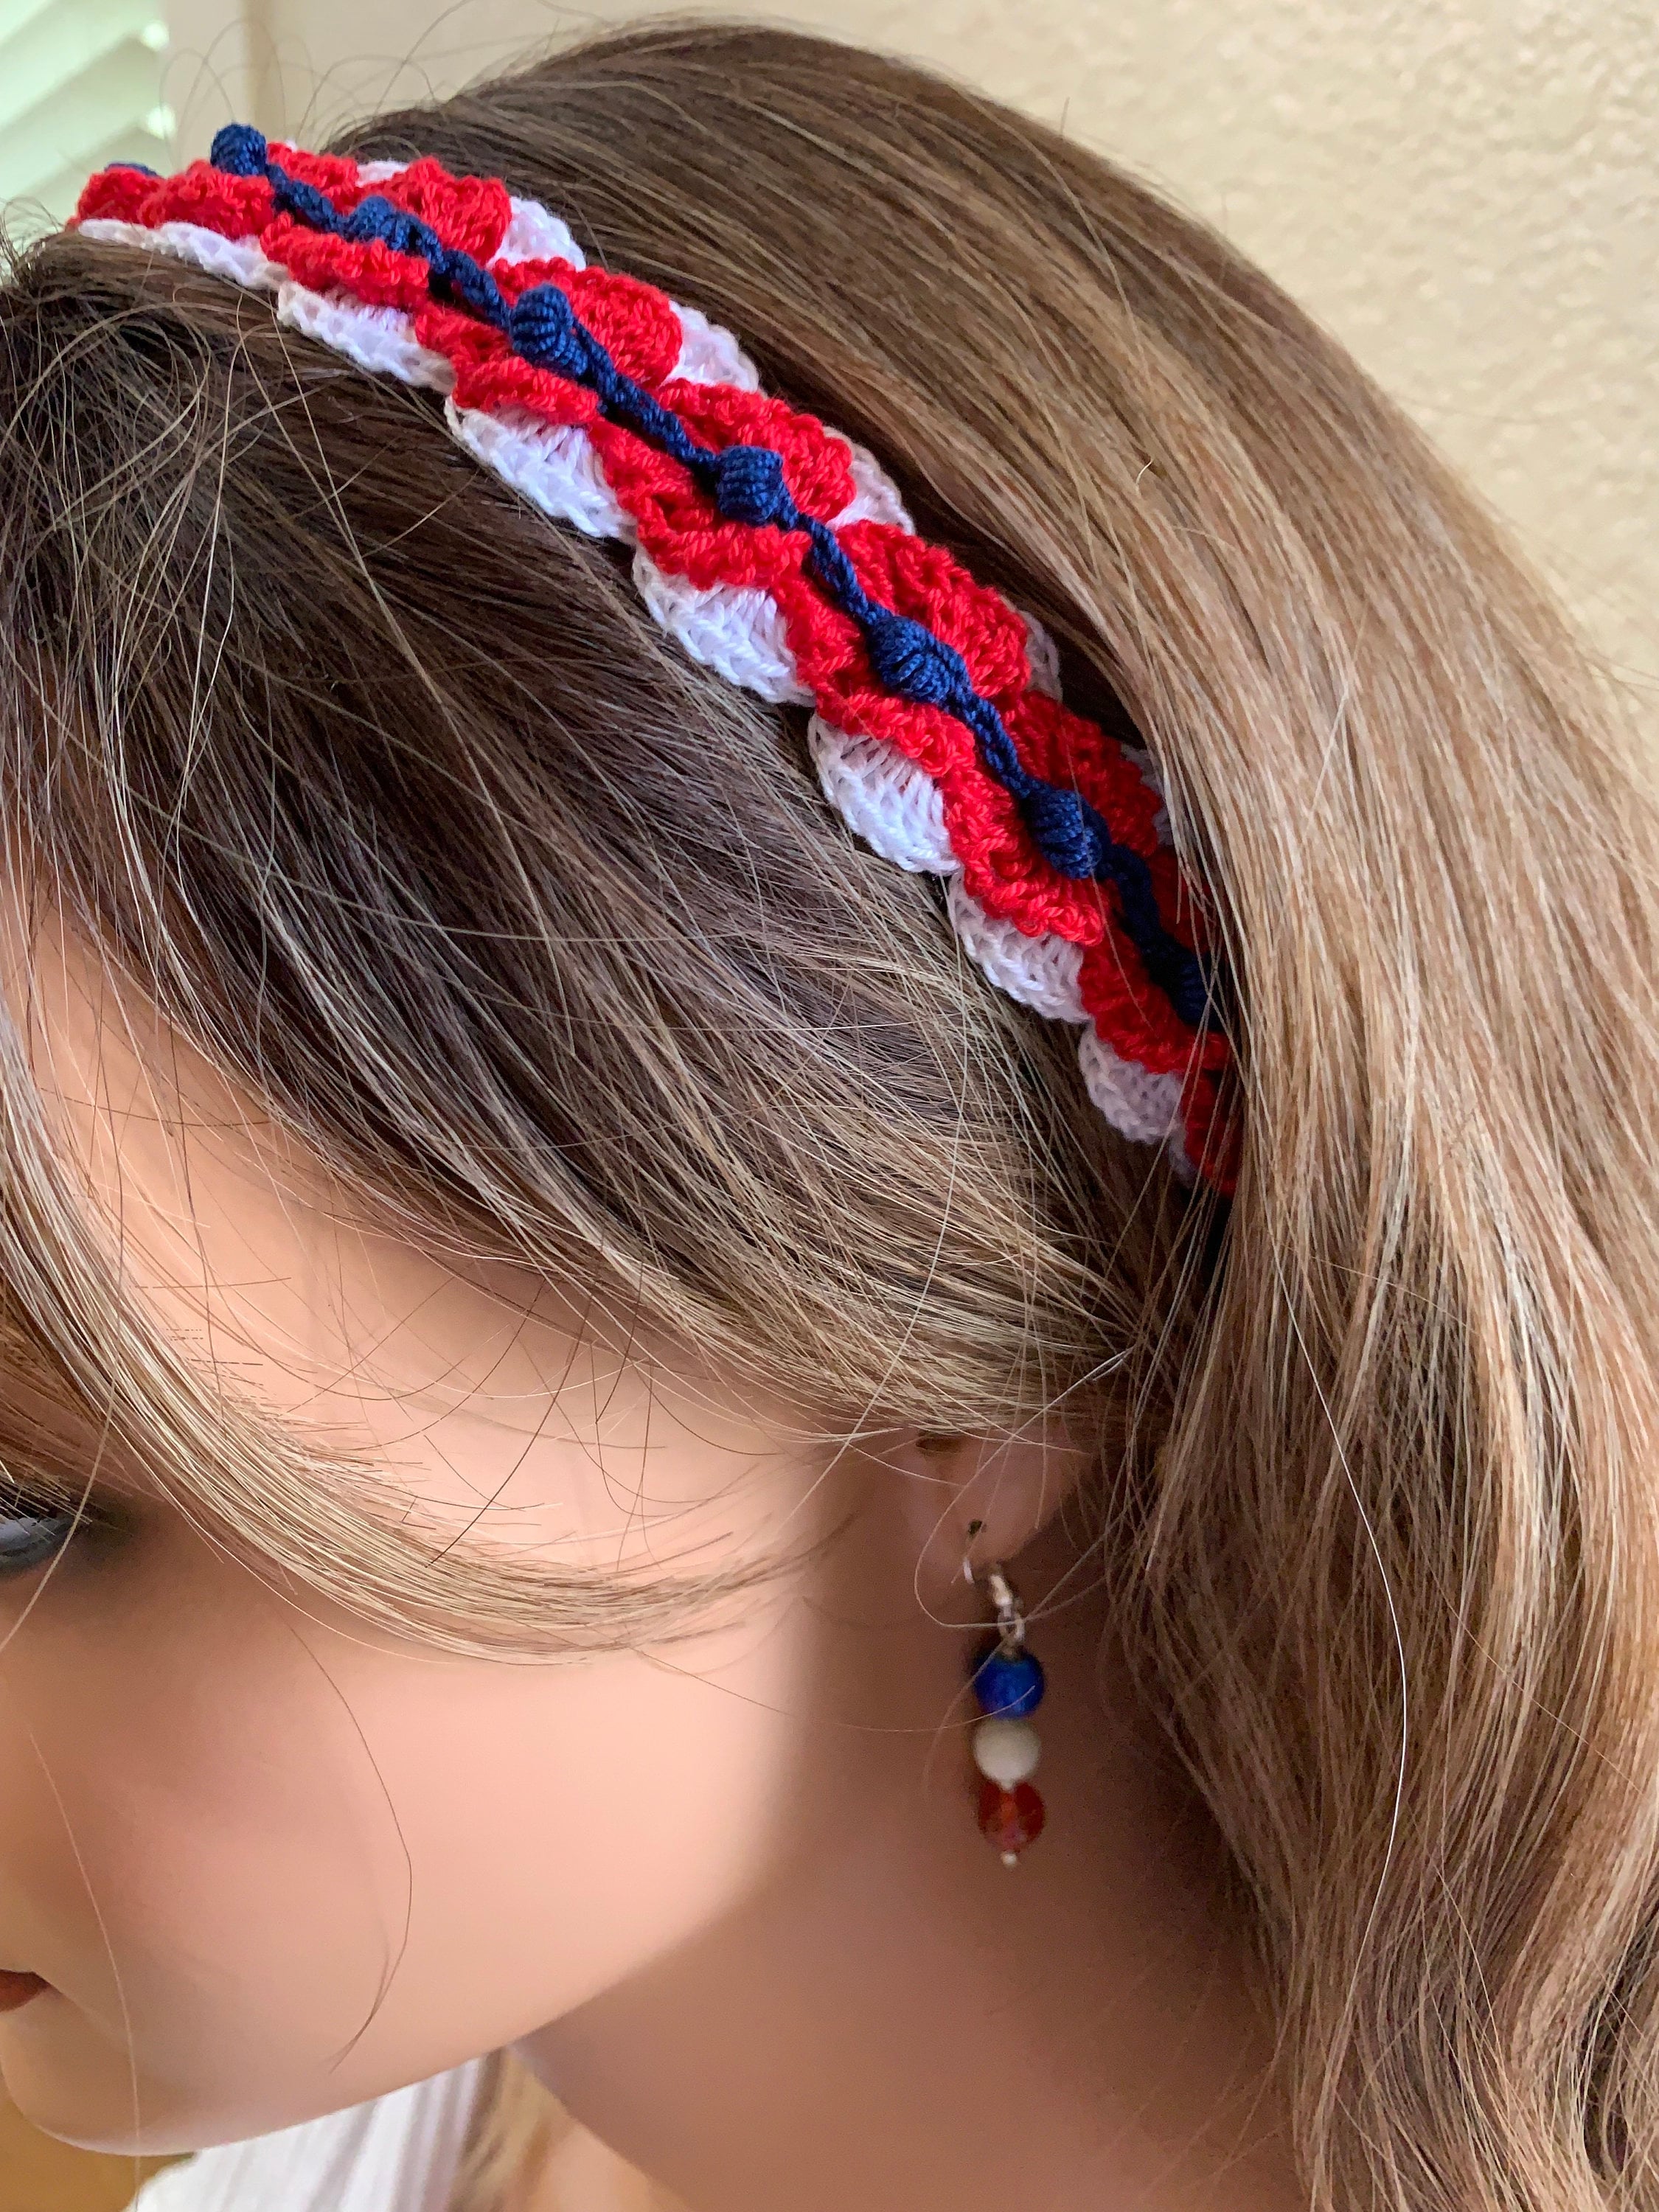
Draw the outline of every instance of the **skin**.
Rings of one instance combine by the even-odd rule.
[[[111,1526],[0,1588],[0,1964],[51,1986],[0,2021],[0,2070],[23,2112],[48,2130],[100,2148],[186,2149],[294,2124],[513,2043],[592,2130],[700,2212],[1114,2205],[1269,2212],[1297,2201],[1267,2076],[1268,2042],[1236,1935],[1215,1901],[1212,1853],[1108,1645],[1089,1573],[1056,1516],[1079,1459],[1057,1435],[929,1448],[912,1435],[831,1453],[800,1408],[770,1404],[681,1348],[606,1339],[556,1287],[467,1278],[349,1216],[319,1171],[69,945],[33,942],[25,981],[15,937],[10,981],[46,1099],[121,1241],[133,1285],[181,1341],[289,1420],[354,1445],[445,1539],[587,1565],[813,1553],[664,1647],[524,1664],[455,1658],[388,1635],[264,1571],[115,1468],[105,1479]],[[1041,1717],[1049,1830],[1012,1875],[975,1830],[963,1668],[987,1610],[961,1572],[969,1554],[1014,1559],[1050,1685]]]

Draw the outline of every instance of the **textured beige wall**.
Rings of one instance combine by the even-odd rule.
[[[1223,228],[1340,335],[1511,519],[1613,659],[1638,684],[1650,726],[1659,723],[1659,52],[1651,0],[798,0],[788,19],[926,58],[979,82],[1140,170]],[[177,0],[172,94],[195,143],[238,102],[266,122],[318,126],[387,95],[453,86],[522,46],[642,12],[621,0],[574,9],[514,0],[257,0],[252,76],[222,0]]]

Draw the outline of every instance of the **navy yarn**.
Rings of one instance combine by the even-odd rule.
[[[1034,781],[1032,788],[1024,796],[1019,811],[1040,849],[1065,855],[1057,864],[1068,877],[1080,880],[1097,875],[1102,858],[1101,842],[1082,799],[1075,791]]]
[[[471,256],[439,242],[429,257],[428,289],[435,297],[459,301],[481,319],[503,328],[509,314],[504,297],[495,277]]]
[[[264,135],[252,126],[233,123],[222,126],[215,135],[210,150],[210,165],[225,173],[241,176],[264,175],[268,167],[268,143]]]
[[[722,516],[750,526],[775,526],[789,530],[798,524],[800,513],[787,487],[781,456],[772,449],[748,444],[736,444],[718,453],[713,490]]]
[[[341,234],[356,242],[383,241],[393,251],[424,257],[440,245],[435,233],[411,213],[399,209],[380,195],[370,195],[344,218]]]
[[[324,191],[280,170],[276,165],[267,162],[267,172],[272,184],[276,208],[311,228],[344,234],[344,222]]]
[[[958,711],[978,738],[981,755],[991,774],[1018,803],[1037,782],[1020,760],[1013,741],[994,705],[970,691]]]
[[[515,351],[534,365],[574,380],[585,379],[590,366],[590,348],[566,293],[556,284],[538,286],[524,293],[510,310],[505,331]]]
[[[881,610],[866,624],[865,641],[872,667],[880,684],[913,703],[932,705],[950,711],[973,694],[969,668],[957,652],[924,625],[905,617]]]
[[[835,602],[859,625],[876,679],[897,696],[954,714],[973,731],[985,769],[1007,790],[1040,854],[1070,879],[1109,881],[1117,890],[1123,927],[1141,954],[1150,977],[1189,1026],[1201,1027],[1211,1007],[1212,983],[1202,961],[1164,929],[1146,860],[1115,839],[1097,809],[1074,790],[1037,779],[1025,767],[994,703],[976,692],[963,655],[930,629],[872,599],[829,524],[802,514],[788,489],[781,456],[770,448],[741,444],[721,450],[706,447],[644,388],[623,373],[557,285],[535,286],[509,307],[495,278],[476,258],[443,243],[429,226],[374,193],[344,215],[321,192],[270,161],[265,137],[251,126],[232,124],[215,134],[210,163],[227,175],[266,177],[277,208],[309,228],[360,242],[378,238],[397,251],[426,259],[432,295],[456,301],[504,334],[520,356],[592,390],[605,411],[684,465],[710,493],[722,515],[748,526],[805,529],[811,540],[810,562]]]

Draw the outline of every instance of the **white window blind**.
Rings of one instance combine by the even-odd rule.
[[[162,67],[167,40],[163,0],[0,0],[0,204],[14,236],[64,221],[89,172],[115,160],[137,161],[156,168],[169,167],[173,118],[162,103]]]

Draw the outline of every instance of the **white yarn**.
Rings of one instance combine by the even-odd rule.
[[[358,176],[362,182],[378,185],[403,173],[409,164],[393,160],[378,160],[362,163],[358,166]]]
[[[592,538],[632,543],[634,525],[610,489],[589,437],[580,425],[552,426],[517,410],[498,415],[457,407],[452,398],[445,403],[445,417],[452,434],[483,466],[551,519],[566,521]]]
[[[730,332],[714,324],[696,309],[676,304],[674,307],[682,331],[681,349],[672,374],[685,380],[709,385],[729,386],[752,392],[760,389],[759,371]]]
[[[98,218],[82,224],[83,234],[170,253],[248,288],[276,290],[278,319],[370,371],[446,393],[445,416],[453,434],[480,463],[544,514],[592,536],[634,546],[634,579],[652,616],[695,659],[774,703],[809,703],[777,602],[757,586],[700,587],[666,573],[637,544],[635,525],[607,485],[591,440],[580,426],[550,426],[516,409],[496,415],[455,406],[451,364],[417,343],[407,315],[316,294],[264,258],[255,239],[232,241],[196,225],[167,222],[155,228]],[[1079,1058],[1091,1099],[1115,1127],[1133,1139],[1166,1146],[1176,1174],[1193,1179],[1182,1135],[1179,1077],[1152,1074],[1114,1053],[1085,1015],[1078,988],[1080,949],[1052,934],[1032,937],[990,915],[962,888],[960,866],[946,836],[942,795],[933,780],[890,743],[842,732],[814,713],[809,722],[809,744],[825,798],[853,831],[889,861],[909,872],[946,877],[949,915],[963,947],[998,989],[1049,1018],[1082,1025]],[[731,334],[695,309],[675,305],[683,337],[674,374],[692,381],[758,390],[758,372]],[[538,203],[514,198],[498,260],[562,259],[579,269],[586,265],[565,223]],[[870,519],[912,534],[915,526],[892,481],[867,450],[846,439],[855,491],[834,525]],[[1031,686],[1054,699],[1060,696],[1059,656],[1053,640],[1032,617],[1024,615]],[[1167,845],[1171,833],[1157,770],[1148,754],[1126,747],[1159,803],[1157,835]],[[364,165],[365,181],[385,181],[403,164]]]
[[[1173,844],[1172,830],[1167,809],[1161,775],[1150,752],[1141,748],[1125,744],[1121,747],[1126,756],[1133,762],[1146,787],[1158,797],[1159,805],[1154,817],[1154,826],[1160,846],[1168,847]]]
[[[580,270],[586,265],[585,258],[564,222],[538,203],[514,197],[510,198],[511,219],[494,258],[511,263],[562,258]]]
[[[1029,677],[1031,689],[1058,702],[1062,696],[1058,649],[1052,637],[1034,617],[1022,611],[1021,618],[1026,629]]]
[[[78,224],[79,234],[105,242],[136,246],[185,261],[250,289],[276,290],[289,276],[285,267],[265,259],[256,238],[232,240],[203,227],[181,222],[167,222],[153,228],[107,218],[90,218]]]
[[[372,373],[386,374],[403,383],[449,394],[455,381],[453,367],[446,356],[422,345],[416,337],[412,319],[398,308],[365,305],[343,296],[328,297],[289,279],[277,288],[276,320],[319,342]]]
[[[1152,1073],[1118,1056],[1091,1022],[1080,1036],[1078,1054],[1090,1097],[1111,1123],[1124,1134],[1141,1143],[1159,1144],[1180,1130],[1182,1082],[1178,1074]]]
[[[775,704],[811,704],[812,693],[800,683],[782,613],[773,597],[758,587],[721,585],[701,588],[660,568],[641,547],[634,554],[633,572],[635,582],[653,617],[696,660]]]
[[[965,950],[994,985],[1012,999],[1053,1019],[1079,1024],[1089,1019],[1078,988],[1083,948],[1051,933],[1029,937],[1009,921],[991,915],[965,890],[959,872],[948,879],[947,903],[953,927]]]
[[[832,520],[832,526],[838,530],[855,521],[868,520],[887,525],[909,534],[915,534],[915,525],[894,483],[869,451],[850,441],[846,441],[855,489],[854,497]]]
[[[945,830],[942,795],[933,780],[896,747],[878,738],[851,736],[813,714],[808,724],[809,744],[824,795],[849,828],[883,857],[910,872],[951,875],[960,868]]]

